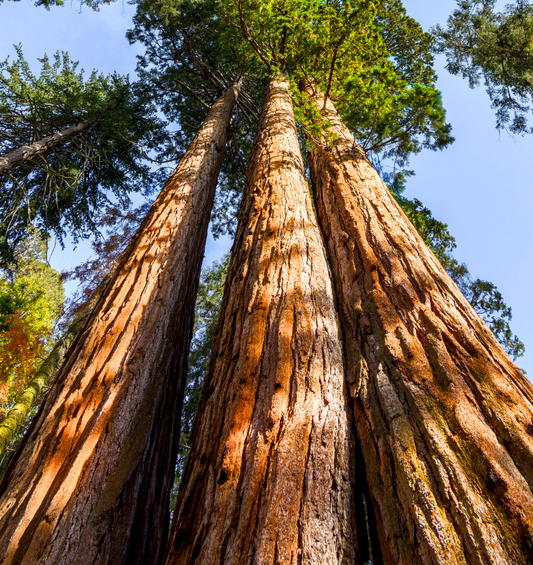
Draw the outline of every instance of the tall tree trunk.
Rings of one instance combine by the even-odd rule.
[[[43,138],[30,145],[17,148],[0,157],[0,175],[8,173],[10,169],[22,162],[30,160],[52,148],[67,142],[74,136],[82,131],[86,130],[91,125],[87,122],[81,122],[73,126],[64,129],[52,135]]]
[[[315,220],[299,148],[288,84],[286,80],[272,80],[268,88],[249,164],[242,205],[209,372],[207,376],[194,429],[191,447],[177,501],[166,565],[201,564],[361,564],[354,497],[355,470],[351,456],[355,445],[343,369],[342,350],[329,270],[321,237]]]
[[[194,305],[212,204],[230,120],[239,88],[231,88],[215,103],[194,140],[119,261],[117,269],[82,333],[77,337],[67,355],[67,359],[42,408],[7,469],[0,490],[0,564],[22,564],[143,564],[159,563],[168,528],[168,496],[173,479],[179,432],[179,423],[188,352],[193,327]]]
[[[366,464],[369,488],[377,519],[378,531],[385,563],[406,564],[523,565],[533,562],[533,388],[520,371],[514,366],[493,335],[478,316],[416,232],[328,100],[324,109],[322,97],[314,99],[338,137],[333,147],[317,147],[309,156],[317,213],[327,244],[339,302],[344,338],[347,372],[358,434]]]

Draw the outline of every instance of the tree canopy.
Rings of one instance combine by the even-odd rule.
[[[508,128],[512,133],[529,133],[533,131],[528,125],[527,116],[530,110],[533,92],[533,7],[528,0],[518,0],[513,4],[506,5],[503,11],[496,11],[496,0],[458,0],[458,7],[449,17],[446,29],[439,25],[432,30],[436,38],[435,47],[436,52],[446,54],[447,68],[451,73],[467,79],[473,89],[483,81],[496,113],[496,124],[498,129]]]
[[[0,151],[4,157],[22,147],[31,148],[42,140],[77,124],[84,126],[80,130],[58,142],[14,162],[0,174],[0,189],[3,195],[0,205],[0,241],[5,257],[24,236],[26,228],[31,225],[45,234],[52,233],[61,240],[68,232],[75,241],[95,231],[94,214],[109,205],[111,193],[118,202],[126,202],[130,192],[150,192],[155,182],[154,173],[143,160],[147,152],[161,142],[165,135],[164,124],[155,114],[155,107],[144,90],[140,86],[117,74],[105,76],[94,71],[86,78],[66,53],[57,53],[52,61],[46,55],[41,61],[41,73],[35,76],[18,46],[15,61],[7,59],[0,63]]]
[[[184,148],[216,96],[233,80],[242,79],[243,83],[212,217],[214,235],[232,230],[244,179],[244,171],[267,78],[277,71],[288,72],[291,78],[297,118],[309,134],[314,123],[306,116],[311,109],[297,87],[301,80],[311,80],[337,103],[345,120],[365,149],[383,158],[392,157],[398,166],[404,166],[410,154],[424,148],[441,149],[453,141],[435,80],[430,49],[431,38],[408,16],[398,0],[367,1],[358,3],[297,0],[262,2],[243,0],[187,0],[176,3],[163,0],[145,0],[138,3],[133,29],[128,32],[129,41],[143,42],[147,50],[139,58],[138,72],[144,81],[151,84],[153,95],[169,120],[174,123],[173,142],[165,150],[165,158],[171,157]],[[245,41],[234,41],[240,35]]]
[[[424,147],[441,149],[454,140],[450,135],[451,127],[446,122],[440,94],[435,86],[436,76],[432,68],[431,39],[412,18],[408,17],[400,1],[390,0],[356,2],[327,2],[322,0],[281,2],[277,0],[259,3],[252,0],[226,0],[223,4],[228,27],[234,27],[248,42],[251,48],[270,71],[287,71],[293,82],[295,95],[299,80],[309,81],[335,102],[343,119],[366,151],[371,151],[406,162],[408,156]],[[299,112],[296,118],[305,123],[305,112]],[[308,113],[311,108],[300,98]]]
[[[143,43],[145,51],[138,59],[137,72],[142,81],[151,85],[151,93],[168,120],[172,123],[171,141],[160,154],[163,159],[176,159],[187,147],[210,107],[218,96],[233,83],[241,81],[242,85],[232,123],[219,182],[212,218],[212,230],[215,235],[232,232],[235,226],[235,215],[239,204],[246,166],[264,90],[266,73],[246,44],[234,41],[235,35],[223,17],[223,8],[219,0],[185,0],[177,3],[166,0],[142,0],[137,5],[137,11],[133,19],[134,27],[127,34],[129,41]]]

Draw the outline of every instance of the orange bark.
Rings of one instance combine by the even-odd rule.
[[[347,372],[358,434],[365,460],[368,484],[377,519],[378,531],[385,563],[401,565],[429,564],[452,565],[524,565],[533,563],[533,388],[512,362],[416,232],[336,112],[330,100],[323,109],[323,99],[317,95],[316,102],[338,138],[333,147],[318,147],[309,154],[317,214],[326,240],[340,307],[340,318],[343,329]]]
[[[314,215],[298,143],[288,82],[272,79],[266,95],[251,156],[237,230],[214,347],[193,434],[192,444],[177,501],[166,565],[201,564],[362,564],[356,526],[354,449],[355,444],[344,377],[341,344],[330,276],[325,251]]]
[[[168,527],[168,499],[179,438],[179,420],[196,293],[212,204],[229,124],[239,88],[235,86],[213,105],[204,123],[118,263],[117,268],[81,334],[76,339],[50,393],[7,470],[0,488],[0,564],[5,565],[142,564],[159,563]]]

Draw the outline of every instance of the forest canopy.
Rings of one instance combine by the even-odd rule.
[[[533,542],[532,448],[533,388],[509,357],[523,356],[524,345],[510,328],[511,310],[494,284],[474,277],[456,257],[454,232],[406,189],[410,163],[423,149],[446,150],[454,141],[435,74],[435,54],[452,54],[455,37],[439,27],[427,34],[398,0],[138,0],[127,39],[139,52],[136,78],[94,71],[87,76],[65,51],[39,59],[39,72],[21,53],[0,63],[0,395],[0,555],[10,564],[39,555],[45,563],[138,563],[176,565],[210,562],[371,563],[481,562],[528,563]],[[480,42],[505,30],[513,41],[524,37],[526,1],[494,17],[492,0],[461,0],[448,25],[474,21],[473,50],[448,65],[475,83],[484,76],[497,111],[499,127],[525,134],[527,87],[519,94],[493,62],[512,55],[481,56]],[[62,243],[90,238],[93,256],[61,275],[48,265],[48,238]],[[230,234],[232,252],[202,270],[209,234]],[[65,306],[63,281],[81,283]],[[62,1],[37,0],[47,10]]]

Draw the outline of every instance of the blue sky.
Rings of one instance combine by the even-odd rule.
[[[436,64],[444,104],[457,141],[444,152],[424,152],[412,159],[410,168],[416,171],[416,176],[409,180],[406,196],[418,198],[431,209],[436,218],[447,223],[458,244],[455,254],[458,260],[467,264],[473,276],[488,280],[496,284],[513,311],[513,329],[525,343],[528,353],[516,363],[533,375],[533,301],[529,285],[533,275],[533,195],[531,178],[533,167],[533,136],[511,138],[506,133],[498,134],[488,98],[482,87],[472,91],[465,80],[450,75],[443,67],[443,61],[439,59]],[[118,3],[102,7],[100,12],[93,12],[76,4],[53,8],[48,12],[42,8],[37,8],[28,0],[17,2],[4,1],[0,6],[0,57],[14,56],[13,43],[22,43],[27,60],[32,61],[46,53],[51,55],[58,49],[65,50],[88,72],[94,68],[105,73],[116,71],[133,75],[136,63],[135,56],[142,47],[130,46],[123,35],[131,25],[134,6]],[[455,0],[403,0],[407,11],[427,29],[437,23],[444,23],[455,6]],[[76,250],[54,251],[52,264],[59,269],[69,268],[87,253],[88,246],[82,244]],[[229,242],[209,240],[205,262],[210,262],[226,251]]]

